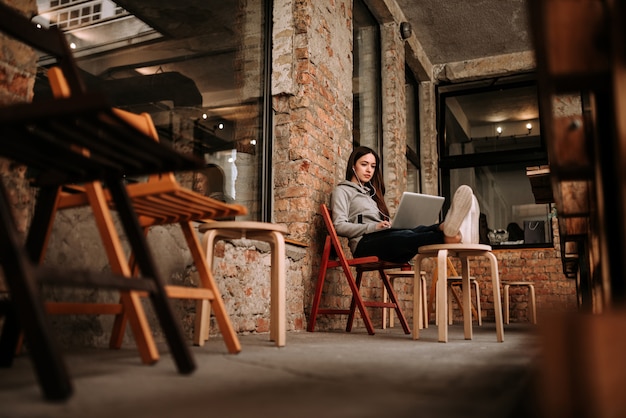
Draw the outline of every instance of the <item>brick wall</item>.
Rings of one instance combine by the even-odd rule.
[[[332,188],[344,175],[346,162],[352,148],[352,46],[351,1],[320,2],[275,0],[274,20],[274,61],[272,79],[275,131],[273,164],[275,180],[275,222],[288,224],[291,237],[308,245],[304,259],[299,270],[301,310],[302,325],[306,326],[305,312],[309,311],[323,242],[322,227],[319,205],[328,201]],[[295,290],[289,287],[288,294]],[[346,293],[341,289],[336,290],[341,293]]]

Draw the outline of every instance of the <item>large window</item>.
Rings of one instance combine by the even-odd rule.
[[[497,246],[537,246],[548,245],[552,240],[550,217],[551,207],[550,203],[537,203],[527,173],[528,168],[547,164],[547,156],[539,122],[539,111],[536,81],[531,74],[443,86],[438,87],[439,114],[441,186],[445,195],[449,197],[460,184],[468,184],[473,188],[479,201],[482,216],[481,231],[482,242]]]
[[[195,152],[206,161],[206,170],[182,178],[185,184],[207,194],[244,205],[250,211],[246,219],[267,220],[268,185],[269,167],[265,162],[271,136],[270,123],[263,118],[268,106],[265,66],[268,52],[267,31],[268,2],[263,0],[245,2],[210,0],[199,2],[150,2],[138,0],[60,1],[38,0],[39,14],[35,19],[38,23],[62,27],[75,48],[74,52],[91,88],[105,91],[116,106],[135,112],[148,112],[152,116],[162,141],[169,141],[184,152]],[[41,69],[35,88],[35,98],[47,94],[46,67],[49,63],[42,56]]]
[[[406,136],[407,178],[407,191],[421,192],[420,165],[420,148],[419,115],[419,84],[408,67],[406,67],[405,72],[406,84],[405,82],[406,92]]]
[[[378,23],[374,17],[361,0],[355,0],[353,12],[353,55],[354,59],[353,70],[353,144],[368,146],[381,154],[381,107],[380,32]]]

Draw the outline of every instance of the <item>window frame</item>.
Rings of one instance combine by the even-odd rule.
[[[374,15],[363,0],[355,0],[353,4],[353,37],[357,32],[357,26],[358,16],[361,15],[371,23],[366,27],[371,27],[375,29],[375,39],[376,45],[372,46],[371,50],[375,55],[372,61],[376,67],[372,70],[376,73],[371,75],[372,79],[375,79],[376,85],[372,90],[376,97],[373,98],[373,112],[375,117],[371,118],[365,118],[369,124],[374,123],[377,124],[369,131],[373,133],[372,138],[363,138],[361,134],[364,130],[361,125],[361,99],[360,90],[355,90],[354,85],[354,80],[359,77],[356,73],[359,63],[358,55],[354,52],[353,62],[353,146],[356,147],[362,145],[368,146],[376,151],[383,159],[382,108],[382,65],[381,61],[382,51],[382,42],[381,37],[380,24]],[[353,51],[357,51],[357,40],[353,39]],[[357,13],[357,7],[362,8],[361,13]]]
[[[442,195],[447,198],[444,207],[444,212],[448,209],[453,192],[451,184],[452,180],[452,170],[458,169],[510,164],[515,165],[522,164],[528,167],[548,164],[548,156],[544,133],[539,131],[539,146],[515,150],[481,152],[462,155],[447,155],[446,132],[446,100],[451,97],[497,91],[503,91],[526,86],[537,86],[536,74],[532,72],[503,77],[481,79],[467,82],[439,84],[436,88],[437,112],[437,122],[438,132],[437,137],[439,173],[439,185]],[[549,241],[544,243],[531,243],[504,245],[496,245],[495,248],[545,248],[553,246],[554,238],[550,214],[554,203],[547,204],[546,228],[548,232]],[[539,118],[541,121],[541,104],[537,96],[537,104],[539,112]]]

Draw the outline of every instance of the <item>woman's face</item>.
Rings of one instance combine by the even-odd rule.
[[[354,182],[360,182],[364,184],[370,181],[375,173],[376,167],[376,159],[374,155],[370,153],[362,156],[356,162],[353,168],[354,175],[351,180]]]

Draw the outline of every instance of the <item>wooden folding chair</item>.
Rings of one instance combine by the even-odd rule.
[[[138,344],[154,363],[158,356],[145,313],[135,290],[147,292],[151,300],[180,373],[191,373],[196,367],[164,288],[164,282],[157,269],[123,183],[124,175],[140,176],[175,170],[193,170],[203,166],[200,160],[182,155],[164,144],[158,143],[114,112],[104,96],[86,92],[63,33],[56,28],[37,28],[29,19],[10,7],[0,3],[0,30],[20,42],[58,58],[59,63],[71,77],[75,94],[65,99],[58,98],[3,107],[0,112],[0,155],[27,166],[37,174],[34,180],[39,189],[34,213],[25,245],[16,230],[4,184],[0,184],[0,258],[10,295],[9,301],[0,305],[5,317],[0,343],[0,366],[11,366],[21,329],[24,333],[41,388],[48,399],[65,400],[74,391],[57,344],[52,336],[39,287],[40,283],[86,287],[102,287],[120,290],[125,311],[133,318]],[[134,255],[141,278],[130,279],[130,271],[123,266],[111,274],[91,271],[73,271],[48,267],[39,263],[48,235],[48,227],[54,215],[62,184],[87,183],[101,181],[106,183]],[[99,194],[97,187],[87,193]]]
[[[352,328],[356,307],[360,314],[370,335],[375,335],[374,328],[366,307],[385,308],[393,308],[406,335],[411,333],[408,323],[399,305],[395,291],[385,271],[392,269],[398,269],[413,270],[409,263],[404,264],[385,262],[374,256],[354,258],[347,258],[333,224],[330,211],[324,203],[320,207],[327,233],[323,253],[307,330],[313,333],[318,315],[348,315],[346,331],[350,332]],[[327,273],[329,268],[341,268],[351,290],[352,297],[350,309],[320,308],[321,297]],[[364,301],[360,293],[360,289],[363,273],[377,270],[389,297],[389,301]],[[356,268],[356,279],[351,269]]]
[[[238,353],[241,349],[239,341],[230,321],[220,292],[211,272],[192,223],[196,221],[201,221],[246,214],[246,208],[236,204],[227,204],[183,187],[177,181],[173,172],[153,174],[144,182],[130,183],[126,188],[132,205],[138,216],[139,222],[146,236],[152,226],[178,224],[182,230],[200,278],[200,286],[196,288],[166,285],[168,297],[183,299],[194,299],[198,301],[194,337],[194,344],[202,345],[208,337],[208,316],[202,313],[208,308],[202,301],[209,301],[213,312],[230,353]],[[60,195],[57,201],[56,210],[88,205],[93,208],[100,233],[104,241],[109,261],[115,270],[128,263],[128,259],[115,235],[109,208],[115,208],[110,195],[98,181],[81,187],[74,187]],[[138,115],[118,109],[112,109],[116,114],[156,141],[159,141],[158,133],[149,114],[145,113]],[[48,70],[48,76],[54,97],[71,97],[71,90],[63,72],[57,67],[53,67]],[[76,305],[63,303],[49,303],[49,309],[53,309],[55,313],[84,313],[86,309],[100,313],[111,313],[106,306],[97,304],[83,304],[79,309]],[[112,312],[117,315],[110,343],[111,348],[119,348],[122,342],[126,320],[133,319],[127,310]],[[52,228],[52,221],[48,226],[49,234]],[[105,310],[98,310],[99,305]]]

